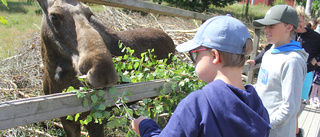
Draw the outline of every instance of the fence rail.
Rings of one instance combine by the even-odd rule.
[[[152,3],[140,1],[138,0],[80,0],[78,1],[86,2],[103,5],[111,6],[116,7],[129,9],[141,11],[148,12],[165,15],[180,17],[186,18],[190,18],[204,21],[212,17],[212,16],[200,13],[190,11],[176,8],[170,7]]]
[[[17,100],[8,101],[0,103],[0,130],[6,129],[29,124],[43,121],[73,114],[88,111],[92,108],[89,107],[91,106],[83,107],[81,99],[78,99],[76,94],[72,93],[56,93],[58,94],[53,94]],[[161,79],[159,80],[155,80],[144,82],[127,84],[123,84],[115,86],[118,91],[118,93],[114,95],[109,94],[108,90],[106,90],[107,94],[104,95],[104,100],[105,98],[107,104],[115,105],[114,103],[113,96],[117,97],[124,92],[130,91],[131,96],[127,96],[130,101],[128,102],[134,102],[146,98],[154,97],[163,94],[160,92],[165,86],[164,94],[172,92],[171,83]]]

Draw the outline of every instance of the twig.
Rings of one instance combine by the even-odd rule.
[[[40,91],[43,89],[35,88],[28,88],[14,89],[1,89],[0,87],[0,91],[13,91],[17,90],[24,91],[30,90],[33,91],[31,90]]]
[[[52,136],[44,132],[34,129],[21,127],[17,127],[19,128],[26,131],[31,133],[40,135],[48,137],[52,137]]]
[[[34,22],[33,25],[34,25],[40,30],[42,29],[36,24]]]
[[[171,32],[184,33],[194,33],[199,29],[194,29],[192,30],[166,30],[166,32]]]
[[[158,24],[162,30],[166,32],[166,30],[164,28],[159,22],[155,16],[151,13],[150,14],[155,20]]]

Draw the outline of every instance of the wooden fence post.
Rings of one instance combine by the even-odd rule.
[[[250,59],[254,59],[257,55],[257,51],[259,47],[259,43],[261,31],[261,28],[253,28],[255,29],[254,31],[255,33],[253,43],[253,51],[250,56]],[[248,71],[248,75],[247,79],[246,84],[252,84],[254,76],[255,69],[251,69],[253,70]]]

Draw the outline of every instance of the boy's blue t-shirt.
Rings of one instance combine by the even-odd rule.
[[[159,136],[170,137],[204,137],[208,136],[223,137],[267,137],[270,129],[269,118],[268,113],[261,101],[254,88],[250,85],[245,86],[246,90],[239,89],[220,80],[217,80],[210,83],[202,89],[194,92],[190,94],[179,103],[177,107],[165,128],[162,131],[157,123],[150,119],[143,120],[139,125],[139,130],[141,137]]]

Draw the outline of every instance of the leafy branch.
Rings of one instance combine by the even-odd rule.
[[[131,95],[130,91],[124,92],[120,95],[115,96],[118,91],[114,86],[109,89],[110,95],[113,95],[113,100],[117,107],[105,110],[113,105],[109,104],[106,104],[103,97],[106,93],[102,90],[93,90],[86,87],[81,87],[80,90],[76,90],[70,86],[66,91],[69,92],[75,92],[79,98],[83,99],[83,106],[91,105],[92,109],[90,115],[88,115],[86,119],[78,119],[81,114],[77,114],[74,116],[68,116],[68,119],[77,121],[79,120],[81,124],[87,124],[92,121],[96,123],[103,123],[103,121],[109,121],[106,125],[107,129],[112,130],[115,136],[123,136],[124,133],[127,136],[136,136],[130,125],[131,120],[129,118],[133,116],[137,117],[138,116],[143,115],[153,119],[162,127],[166,125],[170,116],[171,116],[177,105],[184,97],[193,91],[199,89],[205,85],[205,83],[197,78],[195,73],[193,64],[181,61],[180,57],[171,54],[167,56],[172,59],[172,64],[167,64],[168,59],[160,60],[155,60],[154,50],[150,50],[147,52],[141,54],[141,58],[136,57],[133,50],[128,47],[126,47],[120,42],[119,46],[126,55],[113,58],[113,62],[119,77],[119,83],[133,83],[153,80],[156,79],[166,79],[172,83],[171,88],[174,91],[165,95],[166,86],[159,90],[162,94],[156,97],[143,99],[130,107],[125,104],[130,100],[126,97]],[[89,92],[88,98],[83,92]],[[79,80],[84,81],[80,76]]]

